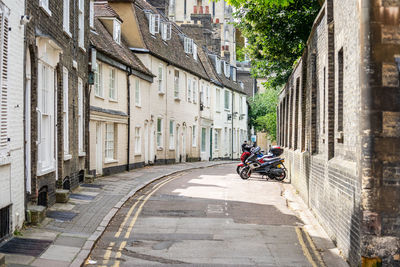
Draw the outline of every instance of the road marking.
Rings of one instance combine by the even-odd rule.
[[[112,249],[115,244],[114,242],[110,242],[109,246],[108,246],[106,251],[103,257],[103,264],[107,265],[107,264],[109,261],[112,251]]]
[[[151,196],[158,190],[163,186],[169,182],[179,177],[180,176],[176,176],[170,178],[165,181],[161,182],[156,186],[152,186],[154,190],[149,193],[148,194],[144,199],[143,201],[135,213],[134,217],[132,219],[124,238],[128,239],[131,233],[136,222],[138,217],[142,211],[143,207]],[[113,266],[114,267],[119,267],[121,261],[117,260],[122,255],[122,251],[125,247],[127,243],[126,241],[123,241],[120,246],[116,255],[116,260]]]
[[[320,254],[317,250],[315,245],[310,236],[308,233],[309,232],[304,231],[304,232],[309,243],[314,253],[314,254],[318,259],[320,266],[324,267],[326,266]]]
[[[318,266],[314,261],[304,241],[302,236],[301,229],[299,227],[295,227],[295,230],[299,241],[302,248],[303,252],[307,259],[311,264],[314,267],[318,267]]]
[[[143,194],[141,197],[139,197],[135,203],[130,209],[125,217],[123,222],[119,228],[118,232],[116,233],[114,237],[118,238],[120,235],[123,229],[123,228],[127,222],[131,214],[135,208],[144,196]]]

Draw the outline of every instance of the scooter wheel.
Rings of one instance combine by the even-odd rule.
[[[247,167],[246,167],[242,169],[240,173],[240,177],[245,180],[247,180],[251,175],[251,170]]]
[[[240,175],[241,169],[244,167],[242,166],[237,166],[236,171],[238,175]]]
[[[278,181],[283,181],[286,177],[286,172],[284,169],[283,172],[281,176],[276,176],[274,179]]]

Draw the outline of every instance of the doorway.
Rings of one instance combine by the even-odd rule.
[[[103,151],[102,143],[103,145],[102,138],[102,127],[101,123],[97,123],[96,128],[96,174],[98,175],[102,175],[103,173],[103,167],[102,169],[103,161],[102,153]]]

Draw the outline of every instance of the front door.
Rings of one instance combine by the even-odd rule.
[[[96,174],[98,175],[102,175],[103,168],[103,148],[102,143],[103,145],[102,138],[102,130],[101,123],[97,123],[96,128]]]
[[[144,137],[145,145],[145,152],[144,150],[145,156],[145,164],[148,164],[149,158],[149,134],[148,123],[145,123]]]
[[[149,158],[149,163],[154,163],[155,151],[155,128],[154,123],[151,123],[150,137],[150,141]]]

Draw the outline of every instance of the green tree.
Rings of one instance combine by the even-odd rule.
[[[249,100],[250,104],[250,110],[249,114],[250,120],[250,124],[255,127],[255,130],[265,132],[273,138],[273,140],[276,140],[276,115],[278,99],[278,95],[281,88],[276,86],[276,88],[267,85],[267,89],[264,93],[258,94],[252,99]]]

